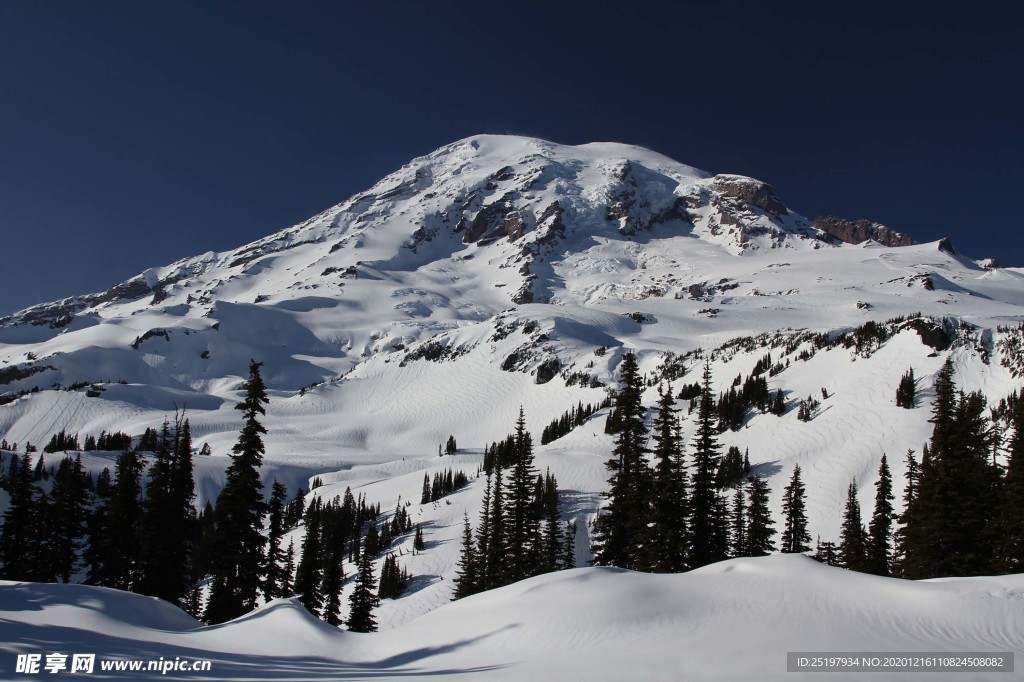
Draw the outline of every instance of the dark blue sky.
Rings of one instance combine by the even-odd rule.
[[[879,220],[924,242],[947,235],[970,256],[995,255],[1007,264],[1024,265],[1021,217],[1024,35],[1015,17],[982,3],[902,11],[897,3],[803,3],[443,2],[48,2],[5,0],[0,3],[0,249],[3,256],[0,315],[37,302],[106,288],[142,270],[200,252],[232,248],[308,217],[366,187],[403,163],[450,141],[480,132],[527,134],[570,144],[606,139],[640,144],[710,172],[738,172],[768,181],[791,208],[809,217],[826,213]]]

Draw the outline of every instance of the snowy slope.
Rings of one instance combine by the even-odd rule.
[[[1024,618],[1024,576],[913,582],[864,575],[827,567],[799,555],[730,560],[686,574],[648,575],[613,569],[586,568],[546,575],[450,604],[391,632],[363,635],[338,631],[311,617],[295,601],[278,600],[249,615],[220,626],[203,627],[178,610],[156,600],[110,590],[70,585],[0,583],[0,673],[10,676],[16,652],[98,652],[102,659],[210,659],[212,679],[380,679],[461,677],[494,680],[625,680],[787,680],[786,651],[911,651],[926,652],[1017,651],[1024,649],[1024,635],[1017,626]],[[873,673],[871,679],[1004,680],[1008,674]],[[205,679],[192,672],[164,675],[163,679]],[[126,673],[101,673],[97,667],[97,679],[113,679]],[[832,674],[829,679],[859,679],[855,674]],[[157,679],[157,673],[135,679]]]
[[[0,436],[11,442],[41,444],[60,428],[85,435],[120,430],[137,435],[186,405],[195,441],[211,445],[214,456],[197,460],[198,505],[216,497],[240,423],[235,406],[250,357],[262,361],[270,392],[265,479],[279,478],[293,491],[319,474],[327,484],[315,493],[332,498],[350,486],[389,513],[401,496],[428,531],[428,550],[413,556],[410,537],[398,541],[403,563],[416,578],[410,594],[381,608],[382,628],[397,628],[449,601],[463,512],[476,513],[483,488],[479,479],[441,504],[417,506],[423,475],[455,465],[475,475],[483,446],[508,434],[521,404],[536,439],[545,424],[579,402],[598,402],[614,384],[621,355],[632,349],[652,380],[673,357],[685,357],[685,384],[698,380],[694,367],[709,358],[719,392],[768,353],[791,366],[769,378],[770,389],[783,389],[789,409],[783,417],[754,412],[739,431],[722,433],[722,445],[748,448],[756,471],[769,477],[776,515],[783,486],[797,463],[804,469],[812,534],[835,540],[847,484],[855,478],[868,506],[880,457],[887,452],[899,494],[907,449],[919,450],[927,436],[932,374],[952,355],[960,385],[996,400],[1021,387],[1020,332],[1010,330],[1024,319],[1024,271],[986,268],[937,242],[900,247],[838,243],[784,205],[767,184],[742,176],[710,175],[641,148],[605,142],[571,147],[528,138],[477,135],[414,160],[370,189],[300,224],[227,253],[208,253],[149,271],[104,292],[37,306],[0,321],[0,392],[22,396],[0,406]],[[589,558],[588,522],[599,508],[610,444],[600,412],[586,425],[537,451],[539,468],[550,468],[566,491],[565,516],[579,521],[578,560]],[[901,328],[870,354],[843,347],[818,350],[806,361],[799,355],[813,346],[798,330],[838,334],[863,324],[918,312],[949,332],[951,346],[935,349],[913,328]],[[893,393],[901,375],[911,366],[921,381],[920,405],[912,411],[895,407]],[[809,423],[796,420],[796,403],[825,389],[829,395]],[[463,451],[454,458],[437,458],[437,448],[452,433]],[[111,465],[114,453],[96,453],[84,460],[93,472]],[[735,338],[765,336],[746,345]]]

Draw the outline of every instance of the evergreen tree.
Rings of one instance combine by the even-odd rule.
[[[1012,424],[1013,432],[1008,445],[1008,459],[1001,500],[1001,510],[999,516],[1002,523],[1002,543],[1003,569],[1009,572],[1018,573],[1024,572],[1024,400],[1018,400],[1012,414]]]
[[[907,409],[911,409],[915,407],[916,395],[916,383],[912,367],[901,378],[896,391],[896,402],[897,406]]]
[[[301,555],[296,572],[294,587],[295,592],[299,594],[299,600],[308,611],[319,618],[323,602],[323,596],[321,592],[323,577],[321,550],[321,499],[317,497],[309,503],[304,519],[305,530]]]
[[[268,402],[266,387],[260,374],[261,363],[250,361],[249,378],[244,387],[246,396],[235,408],[242,411],[244,422],[238,441],[232,450],[232,462],[227,468],[225,485],[217,501],[216,509],[217,517],[218,551],[214,567],[210,598],[205,616],[208,623],[219,623],[235,618],[255,608],[264,565],[263,550],[266,540],[262,533],[263,518],[266,511],[266,504],[263,498],[259,470],[264,452],[262,436],[267,431],[258,420],[259,415],[265,415],[264,405]]]
[[[95,552],[99,560],[91,565],[89,583],[130,591],[138,580],[138,570],[137,566],[141,509],[140,499],[142,474],[144,463],[137,453],[132,450],[126,450],[118,456],[115,464],[114,481],[109,504],[106,510],[106,525],[102,537],[92,539],[101,543]]]
[[[547,471],[544,476],[542,490],[539,500],[542,507],[542,525],[538,539],[538,544],[541,548],[536,569],[534,573],[538,574],[557,570],[564,555],[564,530],[561,518],[561,509],[557,481],[554,475]]]
[[[531,435],[525,428],[525,417],[521,406],[515,429],[515,462],[509,479],[507,503],[508,507],[506,515],[507,525],[506,539],[508,551],[508,581],[514,582],[529,576],[535,566],[537,526],[538,520],[533,509],[534,499],[534,481],[536,476]]]
[[[173,436],[167,421],[163,423],[146,487],[146,497],[141,522],[141,536],[139,554],[139,581],[135,591],[177,604],[182,604],[191,585],[188,567],[191,550],[190,530],[195,517],[193,506],[194,490],[192,471],[190,426],[184,415],[176,415]]]
[[[467,514],[465,514],[462,541],[462,547],[452,600],[456,600],[473,594],[478,591],[477,581],[478,561],[474,545],[471,528]]]
[[[79,454],[74,458],[66,457],[58,465],[50,495],[50,531],[47,543],[48,549],[46,560],[48,567],[44,574],[47,580],[55,579],[68,583],[79,566],[79,552],[82,547],[85,533],[85,522],[87,514],[87,492],[85,484],[85,474]]]
[[[749,501],[747,509],[746,556],[765,556],[775,551],[776,547],[772,538],[777,534],[768,506],[770,490],[766,480],[759,476],[755,476],[750,479]]]
[[[861,571],[865,569],[867,558],[867,533],[862,522],[855,481],[851,482],[848,488],[847,502],[844,512],[839,546],[838,548],[841,565],[850,570]]]
[[[731,519],[732,526],[731,541],[732,542],[731,551],[732,556],[739,557],[747,555],[747,523],[746,502],[744,494],[743,485],[738,485],[735,490]]]
[[[728,555],[728,528],[727,507],[720,498],[716,484],[716,477],[719,466],[720,447],[717,441],[714,419],[714,399],[711,390],[711,372],[709,363],[705,361],[700,400],[698,407],[697,426],[693,444],[694,459],[690,501],[690,565],[695,568],[725,559]]]
[[[821,563],[832,566],[840,566],[840,561],[836,549],[835,543],[831,541],[822,541],[819,535],[815,551],[814,558]]]
[[[506,528],[504,508],[504,490],[502,470],[500,466],[494,466],[494,483],[491,500],[491,509],[488,515],[491,528],[488,532],[487,555],[483,565],[487,568],[483,579],[485,590],[508,584],[506,562]]]
[[[906,480],[903,498],[903,512],[899,516],[900,527],[895,531],[895,550],[893,560],[894,572],[904,576],[907,572],[908,562],[908,548],[920,542],[920,538],[915,537],[915,533],[921,528],[914,518],[914,512],[920,477],[920,467],[914,457],[913,450],[908,449],[906,456],[907,467],[905,476]],[[924,450],[927,454],[927,444]]]
[[[784,528],[781,538],[781,552],[786,553],[803,553],[809,551],[810,536],[807,528],[805,488],[801,478],[801,471],[800,466],[796,464],[789,484],[784,490],[782,508],[784,519]]]
[[[270,599],[288,596],[286,588],[289,576],[286,575],[286,552],[282,545],[283,538],[285,531],[285,503],[287,499],[287,491],[285,485],[274,479],[271,488],[271,495],[268,506],[267,561],[265,572],[266,578],[263,588],[263,592],[266,599]]]
[[[31,546],[35,539],[33,500],[35,489],[29,457],[27,453],[19,457],[13,454],[8,477],[9,504],[3,515],[3,525],[0,531],[0,559],[3,578],[9,580],[29,580],[33,577],[30,562]]]
[[[651,521],[646,542],[647,554],[645,568],[655,572],[680,572],[689,568],[687,559],[689,540],[687,509],[688,483],[683,458],[683,445],[671,385],[665,390],[660,386],[658,406],[652,421],[652,437],[655,443],[653,450],[655,464]]]
[[[477,570],[477,583],[478,591],[492,588],[491,569],[495,567],[489,563],[495,558],[491,555],[490,540],[491,532],[492,486],[493,471],[486,475],[485,488],[481,507],[479,524],[477,529],[476,546]]]
[[[565,526],[564,547],[564,554],[560,568],[563,569],[572,569],[576,567],[575,550],[575,540],[577,532],[577,527],[575,521],[567,521]]]
[[[335,551],[329,551],[327,555],[323,572],[322,590],[323,600],[323,620],[330,625],[337,626],[341,624],[340,612],[341,604],[341,592],[345,578],[344,568],[342,564],[343,552]]]
[[[425,548],[425,543],[423,535],[422,529],[418,524],[416,527],[413,546],[416,551],[423,551]]]
[[[994,572],[1002,561],[993,555],[992,547],[999,544],[997,519],[1000,479],[998,470],[990,458],[996,440],[985,413],[986,403],[980,393],[956,394],[952,362],[948,360],[936,376],[932,420],[934,427],[927,457],[923,456],[913,504],[904,514],[901,566],[903,575],[911,579],[955,575],[977,575]]]
[[[782,390],[778,389],[776,393],[770,409],[771,413],[777,416],[781,416],[785,414],[786,408]]]
[[[377,623],[373,615],[373,611],[379,604],[379,597],[373,592],[373,587],[376,583],[373,571],[372,557],[370,551],[364,551],[360,560],[358,572],[356,576],[353,592],[350,596],[350,614],[346,624],[349,631],[366,633],[377,631]]]
[[[891,547],[893,520],[894,516],[891,472],[888,467],[886,455],[882,455],[876,486],[875,508],[868,529],[865,570],[878,575],[891,575],[892,551]]]
[[[650,469],[645,457],[647,432],[644,420],[645,412],[641,401],[643,385],[635,355],[631,352],[625,354],[620,371],[621,387],[616,396],[615,408],[618,419],[618,429],[612,458],[605,463],[611,474],[609,480],[608,503],[595,523],[595,543],[593,564],[598,565],[611,565],[627,568],[638,568],[643,564],[642,547],[647,538],[646,525],[648,519],[651,482]]]
[[[421,504],[427,504],[431,502],[432,498],[432,489],[430,480],[429,475],[425,473],[424,476],[424,481],[421,496]]]

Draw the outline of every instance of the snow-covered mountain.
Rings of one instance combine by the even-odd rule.
[[[812,533],[835,539],[848,481],[870,491],[882,453],[888,453],[900,495],[903,453],[927,440],[931,376],[951,354],[960,384],[997,400],[1022,384],[1024,271],[970,261],[945,241],[913,245],[907,236],[868,221],[809,220],[790,210],[767,184],[752,178],[704,173],[642,148],[604,142],[571,147],[522,137],[475,136],[416,159],[364,192],[294,227],[226,253],[208,253],[147,271],[106,291],[39,305],[0,320],[0,434],[10,442],[42,444],[57,430],[90,434],[121,430],[137,435],[186,405],[197,444],[209,443],[214,455],[196,459],[199,504],[216,496],[240,423],[235,406],[250,357],[263,362],[270,395],[265,473],[295,488],[319,474],[326,484],[315,493],[330,498],[351,486],[391,510],[398,499],[417,501],[424,474],[457,465],[474,474],[484,445],[507,435],[521,404],[535,438],[547,423],[574,405],[602,400],[625,351],[634,350],[653,385],[661,378],[692,384],[697,363],[710,358],[718,390],[725,390],[766,355],[772,358],[771,391],[783,389],[789,409],[783,417],[755,412],[721,441],[748,450],[756,471],[769,477],[776,514],[782,487],[796,463],[804,469]],[[382,627],[395,627],[449,600],[463,512],[479,508],[482,481],[477,481],[442,504],[420,505],[413,518],[430,529],[431,549],[409,557],[406,566],[420,583],[410,594],[381,606]],[[567,492],[566,515],[579,521],[578,562],[588,559],[587,521],[596,513],[607,476],[603,464],[612,446],[600,413],[568,435],[538,449],[538,467],[551,469]],[[893,402],[898,378],[910,367],[923,379],[920,406],[906,411]],[[807,395],[821,400],[812,421],[797,420],[795,405]],[[87,453],[85,463],[94,470],[110,465],[113,453]],[[451,433],[461,453],[438,459],[437,448]]]

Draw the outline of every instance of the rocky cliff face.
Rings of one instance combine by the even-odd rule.
[[[813,226],[830,237],[842,242],[852,244],[858,244],[870,239],[890,247],[910,246],[914,243],[909,235],[894,231],[882,224],[864,219],[850,220],[834,216],[819,216],[814,219]]]

